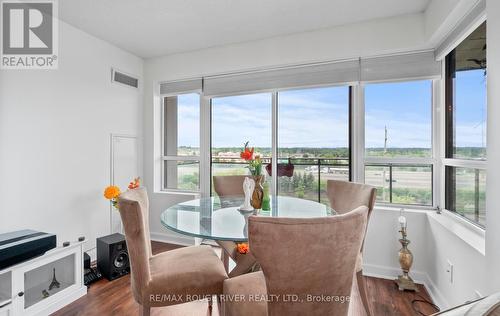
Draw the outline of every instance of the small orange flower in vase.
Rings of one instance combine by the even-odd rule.
[[[238,244],[237,245],[237,249],[238,253],[243,254],[247,254],[249,251],[249,247],[248,243],[240,243]]]

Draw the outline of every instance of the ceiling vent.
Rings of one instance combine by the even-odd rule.
[[[138,79],[122,72],[112,68],[111,72],[112,76],[112,82],[114,82],[129,86],[134,88],[138,88],[139,83]]]

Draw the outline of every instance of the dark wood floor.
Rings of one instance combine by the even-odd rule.
[[[130,315],[138,315],[139,311],[139,306],[134,300],[131,293],[130,284],[130,276],[126,276],[111,282],[105,280],[101,280],[91,285],[87,295],[53,314],[53,316],[70,315],[96,315],[100,316],[117,315],[123,316]],[[420,290],[419,294],[408,292],[400,292],[395,285],[393,281],[378,278],[366,277],[366,282],[370,300],[371,308],[374,316],[419,316],[420,314],[412,308],[412,300],[416,299],[420,296],[427,300],[431,300],[426,290],[423,286],[419,286]],[[162,308],[153,308],[151,315],[156,316],[178,315],[189,316],[208,315],[207,310],[207,304],[204,302],[194,302],[180,305]],[[175,245],[153,242],[153,253],[158,253],[180,247]],[[414,307],[419,310],[425,315],[429,315],[435,312],[433,308],[427,305],[415,302]],[[214,310],[214,315],[218,315],[218,310]]]

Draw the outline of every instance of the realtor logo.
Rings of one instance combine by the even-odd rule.
[[[53,69],[57,68],[57,55],[58,51],[57,30],[57,8],[55,0],[27,1],[1,0],[2,33],[1,69]]]

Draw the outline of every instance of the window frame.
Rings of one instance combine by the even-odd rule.
[[[199,194],[202,190],[202,140],[203,131],[202,130],[202,112],[203,96],[199,90],[195,90],[191,91],[183,91],[182,93],[168,94],[164,94],[160,96],[161,100],[161,154],[160,158],[161,164],[160,163],[161,173],[161,186],[160,191],[169,193],[190,194]],[[191,94],[195,93],[199,95],[200,118],[199,127],[200,134],[199,137],[199,145],[200,155],[195,156],[191,155],[166,155],[165,140],[167,131],[165,123],[165,117],[166,113],[165,109],[166,105],[166,99],[169,97],[177,97],[181,95]],[[166,183],[167,175],[165,168],[166,161],[197,161],[199,165],[199,186],[198,190],[191,190],[172,188],[168,188]]]
[[[452,172],[448,172],[448,167],[465,168],[473,170],[482,170],[486,171],[487,167],[487,155],[485,159],[453,158],[454,144],[454,109],[455,104],[454,74],[456,70],[452,61],[455,57],[455,48],[445,56],[443,68],[444,76],[444,84],[443,117],[444,135],[443,142],[444,154],[441,160],[442,169],[441,173],[443,177],[442,190],[442,203],[445,209],[455,215],[479,228],[484,230],[485,226],[480,223],[460,214],[457,210],[452,207],[456,203],[455,192],[456,185]],[[478,209],[473,213],[477,216],[480,214]],[[474,28],[470,31],[472,32],[478,28]]]
[[[231,94],[224,94],[205,98],[206,100],[206,107],[208,114],[203,116],[208,122],[204,125],[208,126],[208,132],[204,134],[208,136],[208,155],[207,168],[199,173],[204,173],[207,180],[203,183],[200,180],[200,189],[203,196],[211,196],[212,192],[211,188],[212,166],[212,99],[217,98],[265,93],[270,93],[272,98],[271,111],[271,155],[278,159],[271,159],[272,165],[272,171],[270,191],[271,195],[275,197],[278,193],[277,164],[279,159],[278,154],[278,132],[279,126],[278,122],[279,118],[279,93],[286,91],[340,87],[346,87],[349,89],[348,94],[348,129],[349,133],[348,138],[349,153],[346,160],[349,160],[348,166],[349,170],[349,181],[353,181],[354,177],[353,150],[353,143],[355,143],[353,136],[353,110],[355,102],[355,89],[358,84],[349,82],[342,84],[338,84],[320,85],[297,87],[282,89],[273,89],[265,91],[246,91],[245,93]],[[203,129],[200,130],[203,136]],[[320,191],[317,195],[320,196]]]
[[[431,204],[426,205],[420,204],[407,204],[377,201],[377,205],[388,207],[395,207],[419,209],[435,209],[439,207],[439,183],[439,167],[437,157],[439,157],[439,127],[437,124],[437,111],[439,103],[437,97],[439,94],[439,87],[440,79],[426,78],[406,78],[399,80],[382,81],[372,82],[368,82],[360,84],[361,108],[358,115],[361,116],[360,120],[362,123],[363,129],[361,137],[363,138],[362,146],[359,149],[358,153],[362,155],[359,173],[363,176],[358,179],[365,184],[365,167],[370,166],[403,167],[426,166],[431,168]],[[431,81],[431,98],[430,103],[431,109],[431,155],[427,157],[368,157],[364,154],[366,149],[365,142],[365,119],[366,113],[365,109],[366,97],[365,90],[367,85],[373,84],[384,83],[388,84],[393,83],[413,82],[414,81]],[[392,200],[392,191],[390,199]],[[392,183],[389,184],[392,188]]]
[[[349,145],[350,181],[364,183],[365,164],[382,163],[390,159],[392,164],[403,164],[430,165],[432,169],[432,205],[426,206],[377,202],[377,206],[389,208],[402,207],[406,208],[427,210],[446,209],[446,177],[445,172],[446,166],[466,167],[486,169],[486,161],[451,159],[446,157],[446,80],[446,62],[441,62],[441,77],[434,77],[404,78],[387,81],[375,81],[369,82],[361,80],[356,82],[348,82],[337,84],[306,86],[283,89],[271,89],[264,91],[247,91],[243,94],[248,94],[268,92],[272,94],[272,156],[277,157],[278,92],[290,90],[327,87],[344,86],[350,86],[350,112]],[[160,114],[160,122],[155,119],[161,130],[161,140],[155,139],[155,144],[161,145],[161,151],[155,160],[155,170],[161,169],[161,173],[155,175],[155,188],[161,189],[157,191],[175,194],[183,194],[206,197],[211,195],[211,99],[215,97],[221,97],[239,94],[232,94],[212,96],[205,96],[201,88],[191,91],[184,91],[168,95],[164,94],[157,94],[160,98],[155,105],[160,107],[161,111],[156,108],[154,114]],[[365,86],[372,83],[385,82],[402,82],[416,80],[432,80],[432,109],[431,113],[432,121],[432,156],[423,158],[384,158],[372,157],[365,158]],[[166,96],[172,96],[190,93],[198,93],[200,97],[200,156],[165,156],[164,147],[164,102]],[[190,191],[178,189],[165,189],[165,177],[164,160],[189,160],[198,160],[200,165],[199,179],[199,191]],[[277,159],[273,159],[273,182],[271,186],[271,192],[275,194],[277,187],[275,170]],[[472,221],[468,220],[475,227],[484,231],[484,227]],[[155,147],[155,152],[159,152],[159,147]],[[462,220],[463,216],[456,215]]]

